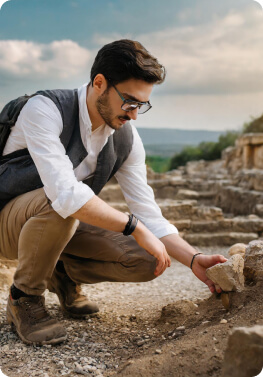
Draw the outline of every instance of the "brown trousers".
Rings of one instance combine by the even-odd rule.
[[[10,259],[18,259],[18,267],[14,276],[14,282],[15,286],[28,294],[40,295],[44,292],[58,260],[62,260],[68,274],[75,282],[88,284],[106,281],[117,282],[140,282],[155,279],[154,271],[156,266],[156,259],[150,255],[138,245],[132,236],[126,237],[119,233],[104,230],[78,221],[70,217],[64,219],[53,210],[46,197],[43,189],[38,189],[16,197],[10,201],[0,212],[0,255]]]

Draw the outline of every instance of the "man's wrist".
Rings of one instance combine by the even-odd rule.
[[[136,227],[133,233],[131,234],[135,237],[138,237],[136,236],[141,237],[139,236],[143,234],[145,230],[145,226],[143,224],[139,219]]]
[[[203,254],[202,252],[197,252],[197,253],[193,255],[190,265],[191,270],[192,270],[194,261],[197,256]]]
[[[136,228],[138,221],[138,219],[132,214],[128,216],[130,217],[129,218],[124,230],[123,233],[124,236],[128,236],[132,234]]]

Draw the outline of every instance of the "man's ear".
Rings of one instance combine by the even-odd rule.
[[[101,95],[107,88],[107,81],[103,74],[97,74],[94,79],[93,82],[93,88],[98,95]]]

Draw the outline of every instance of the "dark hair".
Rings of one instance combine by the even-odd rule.
[[[92,85],[93,85],[93,81],[97,74],[102,73],[105,77],[105,78],[110,80],[110,85],[115,85],[119,83],[132,78],[141,80],[153,84],[161,84],[164,80],[166,75],[166,71],[163,65],[160,64],[157,59],[150,54],[139,42],[126,39],[122,39],[105,45],[98,52],[92,67],[90,76]]]

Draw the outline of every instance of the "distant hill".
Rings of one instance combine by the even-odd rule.
[[[170,157],[179,152],[187,145],[197,145],[201,142],[205,141],[206,142],[211,141],[215,142],[218,141],[219,136],[224,133],[224,131],[220,132],[221,131],[194,130],[171,129],[165,128],[161,129],[151,128],[141,128],[137,128],[139,134],[142,139],[147,155],[157,155],[165,157]]]

